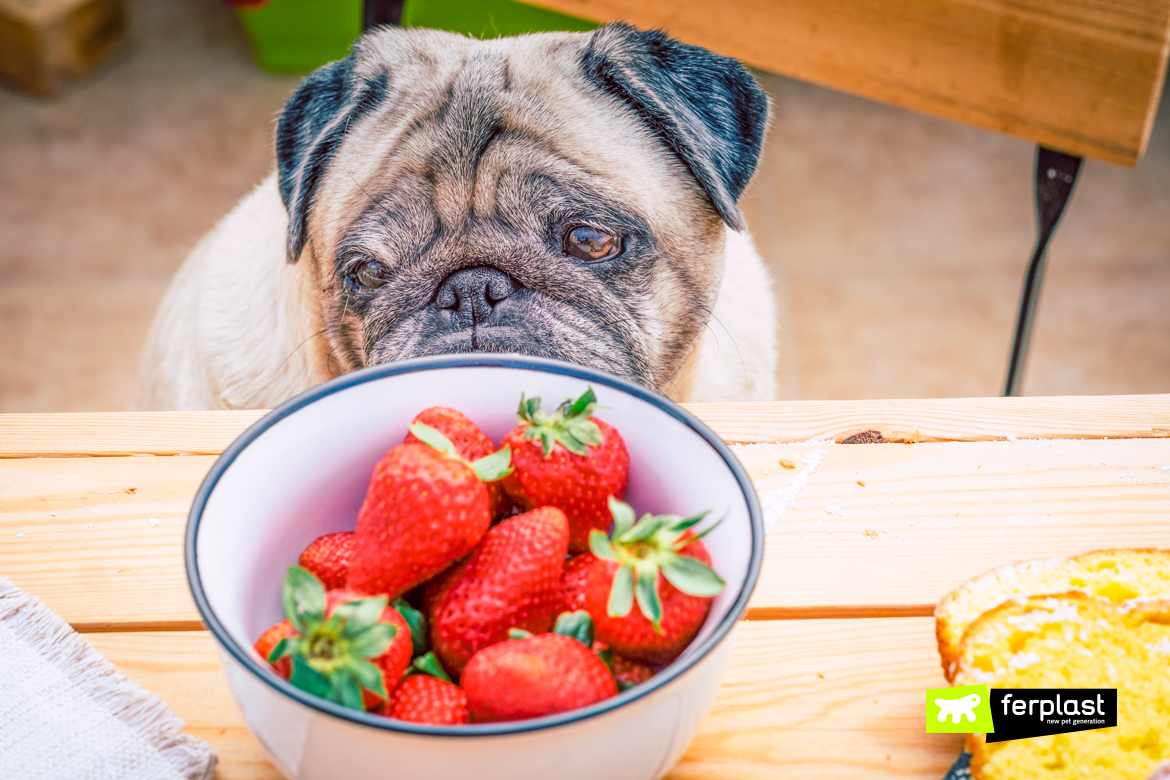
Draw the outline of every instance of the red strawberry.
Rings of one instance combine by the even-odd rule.
[[[465,415],[454,409],[436,406],[424,410],[417,415],[411,423],[422,423],[442,433],[454,446],[459,455],[469,461],[476,461],[496,453],[497,448],[490,438],[484,433]],[[499,519],[510,513],[512,503],[500,481],[486,482],[491,504],[492,519]],[[403,443],[422,443],[412,431],[408,431]]]
[[[590,539],[597,563],[590,569],[586,584],[586,608],[594,620],[597,639],[609,645],[615,654],[651,664],[665,664],[674,660],[694,638],[706,617],[712,597],[722,591],[725,583],[710,567],[711,559],[701,541],[690,530],[706,513],[687,518],[645,515],[635,524],[632,508],[618,501],[612,501],[614,527],[611,539],[597,530]],[[638,610],[631,609],[636,598]]]
[[[579,708],[616,695],[617,687],[609,668],[585,645],[576,639],[558,634],[546,633],[519,639],[511,639],[480,649],[468,662],[462,678],[473,722],[492,722],[534,718]]]
[[[588,537],[591,530],[607,531],[612,520],[607,504],[608,497],[621,498],[627,485],[629,458],[623,440],[616,430],[601,420],[590,419],[597,401],[590,387],[576,402],[565,401],[551,416],[541,408],[539,398],[521,399],[518,415],[521,424],[505,435],[502,444],[510,449],[513,472],[502,480],[505,488],[521,512],[540,506],[556,506],[566,513],[570,525],[570,553],[582,553],[589,549]]]
[[[298,635],[291,622],[285,619],[267,629],[258,639],[254,645],[256,651],[267,664],[271,652],[283,639]],[[274,664],[269,664],[280,676],[287,680],[291,672],[291,661],[286,657],[280,659]]]
[[[460,687],[448,681],[425,675],[415,675],[406,678],[394,693],[391,707],[386,714],[390,717],[417,723],[440,725],[457,725],[470,723],[470,717],[466,695]]]
[[[346,707],[361,710],[379,710],[400,680],[410,661],[412,642],[408,624],[396,610],[388,606],[385,596],[370,597],[348,590],[326,591],[318,579],[305,569],[293,565],[288,571],[282,594],[284,610],[292,632],[277,643],[268,656],[277,668],[284,661],[290,666],[289,681],[296,687]],[[279,625],[267,631],[265,637],[279,629]]]
[[[448,456],[424,444],[404,444],[393,448],[376,464],[357,522],[354,553],[346,583],[348,587],[366,593],[387,594],[391,601],[414,587],[430,579],[470,551],[479,541],[491,524],[487,489],[474,470],[459,458]]]
[[[489,530],[480,544],[452,575],[439,578],[428,586],[429,596],[424,600],[433,607],[428,617],[433,648],[447,670],[457,677],[472,655],[481,648],[506,639],[508,630],[514,627],[535,632],[547,631],[551,628],[568,540],[568,525],[564,514],[554,507],[545,507],[507,518]]]
[[[493,453],[497,449],[490,438],[462,413],[452,408],[436,406],[425,409],[415,416],[411,423],[422,423],[441,432],[452,443],[459,454],[469,460],[477,460]],[[404,439],[404,443],[424,443],[409,429]]]
[[[562,576],[558,599],[558,605],[554,611],[554,615],[559,615],[564,612],[572,612],[586,609],[585,598],[585,591],[588,574],[596,560],[590,552],[572,557],[566,562]]]
[[[354,536],[352,532],[337,532],[324,535],[313,541],[302,553],[299,559],[299,565],[311,572],[320,579],[324,587],[328,590],[344,587],[354,548]]]
[[[433,620],[439,606],[452,586],[460,579],[463,573],[463,565],[468,558],[459,561],[431,580],[425,585],[421,602],[423,615],[429,626]]]
[[[651,666],[615,653],[610,656],[611,667],[616,681],[620,690],[625,690],[648,680],[657,673],[655,668]]]

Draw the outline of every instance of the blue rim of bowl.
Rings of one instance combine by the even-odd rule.
[[[649,695],[686,673],[703,659],[725,638],[745,611],[762,567],[764,532],[761,509],[753,485],[743,467],[721,439],[702,422],[664,396],[617,376],[558,361],[524,356],[479,354],[425,357],[371,367],[336,378],[286,402],[249,427],[221,454],[199,487],[188,515],[184,555],[188,584],[205,625],[228,653],[257,679],[304,706],[354,724],[392,732],[445,737],[496,736],[538,731],[565,725],[597,716]],[[673,663],[651,679],[610,698],[579,709],[535,719],[497,723],[444,726],[417,724],[342,707],[296,688],[253,659],[228,633],[212,610],[204,592],[197,568],[196,541],[202,512],[219,479],[239,455],[255,439],[277,423],[303,407],[349,387],[395,375],[431,369],[469,367],[514,368],[564,375],[619,389],[662,410],[694,430],[716,450],[732,472],[747,502],[752,535],[750,560],[740,593],[720,623],[684,660]]]

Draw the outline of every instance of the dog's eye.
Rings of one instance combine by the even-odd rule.
[[[622,250],[622,243],[620,239],[599,229],[588,226],[579,226],[571,229],[566,233],[564,243],[564,250],[566,254],[587,262],[607,260],[617,256]]]
[[[347,275],[347,281],[354,287],[362,287],[370,289],[381,287],[388,282],[389,272],[387,268],[377,261],[369,260],[363,262]]]

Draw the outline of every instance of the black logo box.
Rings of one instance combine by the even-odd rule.
[[[1113,727],[1117,726],[1117,689],[991,689],[991,711],[995,731],[986,735],[986,742],[991,743],[1017,739]]]

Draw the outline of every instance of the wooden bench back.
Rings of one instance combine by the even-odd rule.
[[[535,4],[595,21],[627,21],[643,28],[661,28],[680,40],[712,49],[759,68],[864,97],[1023,138],[1054,149],[1124,165],[1135,165],[1147,145],[1162,88],[1170,39],[1170,0],[720,0],[714,3],[691,0],[536,0]]]

